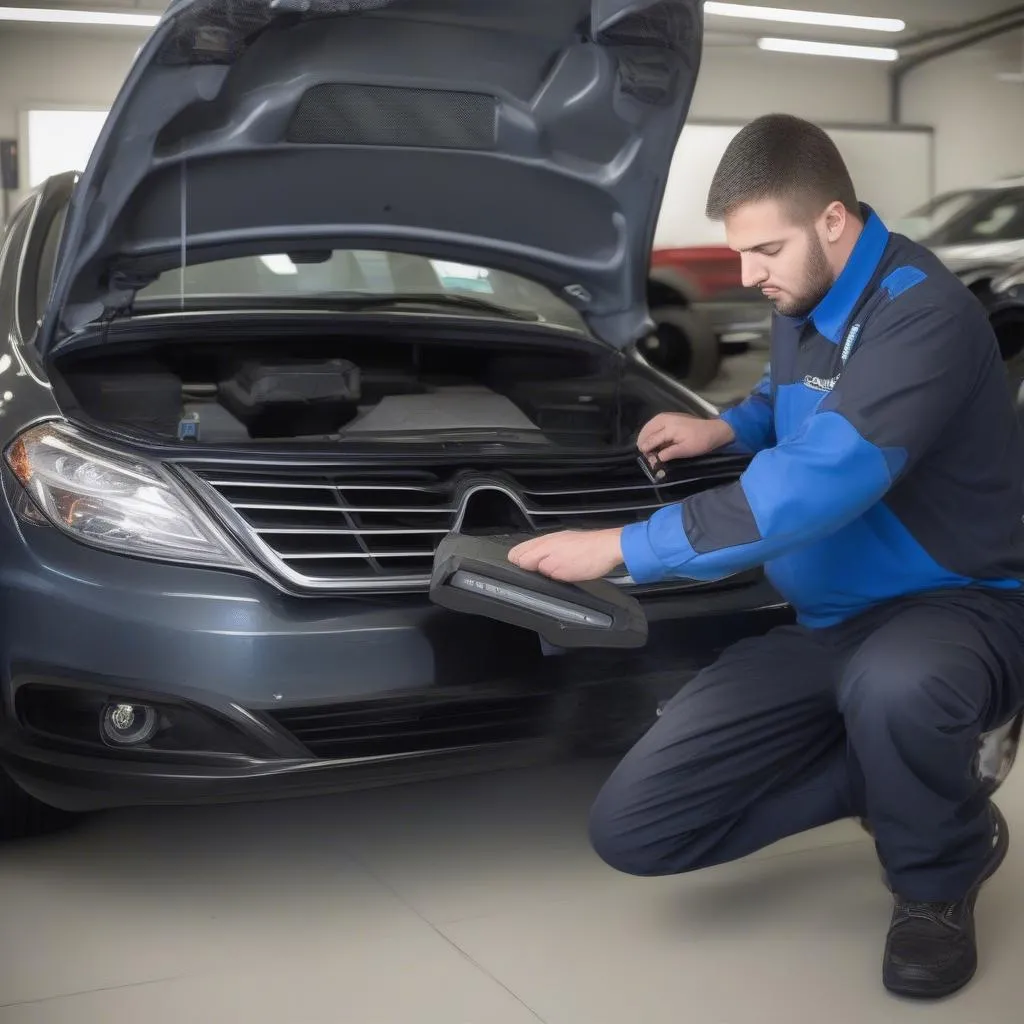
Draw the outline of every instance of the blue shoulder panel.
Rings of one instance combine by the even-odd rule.
[[[927,279],[927,274],[919,268],[911,266],[904,266],[892,271],[881,283],[881,287],[887,291],[890,299],[894,299],[923,281]]]

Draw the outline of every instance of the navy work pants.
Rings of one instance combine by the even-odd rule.
[[[591,811],[591,841],[597,853],[615,869],[641,876],[676,874],[735,860],[788,836],[847,817],[868,818],[893,891],[910,900],[941,901],[960,899],[978,877],[989,849],[988,791],[983,788],[975,764],[981,736],[1009,721],[1024,705],[1024,598],[974,589],[903,598],[831,629],[811,630],[793,624],[738,643],[683,688],[607,780]]]

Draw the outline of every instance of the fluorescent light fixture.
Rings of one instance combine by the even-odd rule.
[[[768,21],[870,31],[901,32],[906,28],[906,23],[899,19],[828,13],[824,12],[796,10],[732,3],[710,2],[704,4],[705,15],[763,21]]]
[[[109,12],[82,10],[50,9],[11,7],[0,7],[0,22],[127,27],[146,29],[151,29],[159,23],[160,16],[156,15],[120,12]]]
[[[882,61],[896,61],[899,56],[898,50],[889,48],[843,44],[821,42],[799,39],[771,38],[767,37],[758,39],[757,44],[760,49],[768,51],[797,54],[849,58]]]

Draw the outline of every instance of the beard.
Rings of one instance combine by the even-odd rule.
[[[820,240],[814,230],[808,230],[809,250],[804,272],[804,282],[799,294],[788,297],[781,296],[772,301],[776,311],[785,317],[804,318],[813,311],[835,283],[835,278]]]

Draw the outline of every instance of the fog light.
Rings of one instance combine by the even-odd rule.
[[[111,744],[119,746],[136,746],[147,743],[156,733],[160,719],[155,709],[146,705],[136,705],[127,703],[107,704],[102,715],[102,731],[104,739]]]

